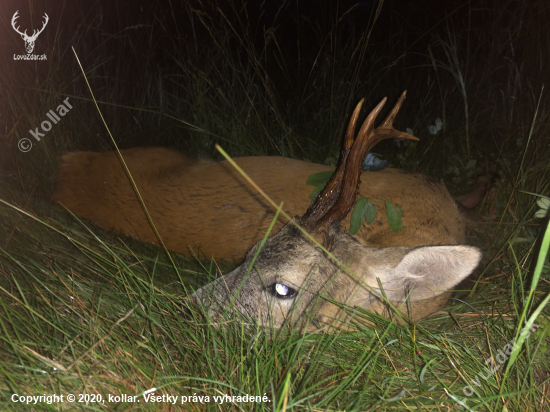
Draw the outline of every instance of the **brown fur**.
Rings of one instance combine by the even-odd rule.
[[[121,151],[162,239],[170,250],[191,255],[190,248],[209,258],[240,260],[253,245],[264,236],[275,212],[271,206],[244,179],[227,161],[213,162],[192,160],[183,154],[166,148],[147,147],[130,149]],[[379,212],[373,225],[364,224],[356,236],[375,247],[465,244],[465,233],[461,215],[442,182],[433,181],[420,174],[411,174],[391,168],[378,172],[362,172],[360,194],[372,200]],[[158,243],[121,164],[115,153],[74,152],[63,156],[54,199],[75,213],[106,229],[113,229],[147,242]],[[265,192],[277,203],[284,202],[283,209],[292,216],[303,215],[310,203],[308,196],[314,187],[306,185],[307,178],[314,173],[330,170],[328,166],[279,157],[243,157],[234,159]],[[393,232],[386,223],[384,200],[403,206],[403,231]],[[284,223],[277,222],[274,234]],[[342,224],[349,228],[349,216]]]
[[[376,277],[383,279],[388,272],[374,273],[362,268],[393,267],[413,248],[428,245],[461,245],[466,241],[462,215],[443,184],[429,179],[422,175],[405,173],[391,168],[376,173],[364,172],[361,178],[360,194],[372,200],[377,209],[377,218],[371,226],[364,223],[355,238],[338,230],[333,233],[337,238],[333,252],[342,262],[361,262],[337,277],[333,274],[342,272],[334,262],[325,259],[322,253],[288,225],[282,230],[283,223],[277,222],[273,233],[279,232],[269,240],[256,262],[263,274],[263,281],[252,273],[238,295],[238,311],[259,316],[260,323],[280,327],[287,321],[305,327],[303,313],[311,309],[316,313],[309,328],[316,328],[342,317],[339,307],[317,297],[322,295],[389,316],[388,305],[375,294],[381,294]],[[251,249],[244,264],[228,275],[196,292],[192,298],[209,306],[212,314],[225,305],[246,275],[245,271],[259,246],[252,247],[264,236],[275,212],[228,162],[195,161],[180,153],[166,148],[135,148],[121,151],[158,230],[168,249],[190,255],[190,249],[220,259],[240,260]],[[107,229],[113,229],[148,242],[157,243],[155,236],[115,153],[74,152],[64,156],[54,199],[77,214]],[[310,175],[331,169],[327,166],[277,157],[245,157],[234,159],[276,203],[284,202],[284,210],[291,215],[303,215],[310,203],[308,196],[313,188],[305,184]],[[420,319],[444,307],[451,294],[443,292],[462,280],[468,272],[463,270],[460,276],[442,266],[443,273],[427,278],[427,283],[406,285],[383,282],[385,295],[412,319]],[[286,310],[266,292],[266,287],[281,282],[290,285],[298,285],[310,293],[302,294],[298,307],[294,305],[289,318]],[[386,221],[384,200],[401,205],[404,211],[403,228],[400,232],[391,231]],[[468,255],[470,271],[476,266],[480,255],[476,248],[461,246],[450,253]],[[410,305],[401,305],[408,287],[413,289]],[[374,294],[360,285],[355,276],[359,277],[374,290]],[[301,275],[313,280],[304,288]],[[428,297],[422,298],[422,289],[430,290]],[[300,252],[288,253],[288,242],[292,242],[291,249]],[[341,225],[349,228],[349,216]],[[223,304],[217,305],[212,300],[212,295]],[[270,270],[275,258],[277,271]],[[400,288],[400,293],[391,295],[392,291]]]

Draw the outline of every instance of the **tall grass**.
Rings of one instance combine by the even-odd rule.
[[[178,410],[393,410],[401,409],[544,410],[548,407],[547,315],[548,267],[542,235],[548,221],[534,218],[536,194],[548,195],[550,150],[547,94],[550,36],[547,25],[550,9],[546,2],[466,2],[447,12],[409,9],[393,1],[369,9],[362,3],[331,2],[312,11],[300,3],[268,4],[194,1],[166,8],[156,3],[132,6],[97,2],[81,8],[70,2],[54,9],[49,2],[32,3],[37,23],[44,9],[49,10],[50,24],[37,40],[35,53],[49,56],[46,62],[14,62],[10,54],[23,54],[22,39],[9,27],[13,9],[2,15],[8,59],[0,61],[0,87],[4,136],[0,143],[0,390],[3,409],[31,409],[11,400],[12,395],[70,394],[137,395],[141,403],[40,403],[41,410],[159,408],[145,401],[144,391],[155,387],[158,395],[267,396],[267,403],[189,403],[173,407]],[[187,291],[218,275],[217,264],[174,256],[174,265],[160,249],[91,229],[49,204],[59,155],[71,150],[108,150],[112,148],[70,47],[76,50],[107,122],[120,146],[170,145],[198,157],[217,157],[213,144],[218,143],[232,155],[277,155],[330,163],[337,157],[343,126],[356,102],[366,96],[368,110],[384,96],[395,98],[406,88],[408,97],[397,121],[399,129],[411,128],[422,141],[397,145],[391,141],[377,147],[395,166],[444,179],[452,193],[464,189],[480,171],[497,171],[503,181],[494,205],[498,208],[497,220],[475,239],[485,250],[485,268],[471,293],[458,295],[451,316],[444,314],[416,325],[398,326],[369,313],[356,313],[374,326],[346,333],[269,336],[235,321],[214,327],[207,316],[183,317],[181,302]],[[26,154],[16,146],[67,96],[75,107]],[[499,350],[519,334],[524,319],[541,325],[501,367]],[[428,130],[439,117],[444,127],[435,135]],[[488,374],[488,357],[500,370]],[[31,24],[26,12],[21,9],[21,24]]]

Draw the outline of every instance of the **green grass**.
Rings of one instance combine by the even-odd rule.
[[[452,318],[445,315],[408,327],[394,325],[374,315],[359,311],[358,316],[375,324],[375,329],[361,326],[354,332],[313,335],[286,331],[272,336],[233,320],[216,326],[199,313],[193,318],[182,316],[183,284],[190,284],[189,278],[206,278],[208,270],[173,270],[163,253],[135,254],[123,242],[107,238],[102,239],[84,230],[19,214],[10,206],[1,204],[1,236],[8,241],[2,246],[1,293],[2,364],[4,408],[15,406],[9,400],[10,394],[77,393],[101,394],[104,400],[123,394],[138,396],[148,389],[157,388],[157,394],[210,396],[212,402],[193,406],[201,410],[216,410],[212,396],[266,395],[270,402],[257,404],[230,404],[236,410],[276,410],[275,405],[286,399],[288,410],[363,410],[368,407],[392,410],[405,407],[442,409],[456,406],[448,393],[462,400],[464,387],[469,386],[476,392],[465,403],[471,408],[490,409],[501,402],[506,402],[509,410],[518,410],[541,401],[548,369],[545,335],[550,329],[543,324],[540,330],[524,342],[524,348],[503,379],[502,370],[489,377],[484,360],[495,355],[516,335],[518,313],[527,297],[539,300],[542,293],[521,291],[522,269],[509,282],[507,291],[483,281],[477,296],[465,305],[455,306]],[[111,410],[117,404],[109,401],[104,404],[78,405],[83,409]],[[480,387],[471,384],[479,373],[489,379],[478,379]],[[176,257],[178,267],[185,265],[185,258]],[[57,404],[50,407],[54,410],[68,405]],[[10,222],[17,222],[16,231]]]
[[[543,1],[522,5],[510,1],[495,7],[489,2],[468,2],[444,14],[423,16],[432,28],[426,32],[423,21],[407,18],[395,3],[382,4],[384,15],[371,14],[362,24],[345,24],[349,9],[325,9],[328,21],[317,25],[297,8],[291,12],[296,37],[291,48],[276,24],[254,25],[250,10],[238,2],[204,3],[198,1],[181,11],[152,4],[143,19],[135,22],[121,6],[94,4],[88,10],[64,2],[64,11],[71,21],[53,18],[37,42],[37,52],[49,55],[45,63],[0,61],[0,87],[4,135],[0,142],[0,397],[1,409],[30,410],[34,407],[10,402],[11,395],[101,394],[106,403],[41,403],[35,410],[91,410],[168,409],[166,405],[144,403],[143,392],[155,387],[158,395],[209,396],[212,402],[179,404],[175,410],[460,410],[460,401],[471,410],[502,411],[547,410],[549,401],[548,318],[549,265],[540,252],[548,249],[548,239],[543,239],[548,219],[535,218],[537,194],[549,196],[549,99],[545,87],[549,82],[549,6]],[[496,170],[503,181],[493,204],[483,205],[483,212],[497,206],[497,219],[469,238],[485,251],[483,271],[471,290],[458,294],[451,311],[414,325],[399,326],[360,310],[356,317],[370,323],[351,332],[311,335],[289,331],[268,335],[235,320],[216,325],[201,313],[182,316],[186,293],[230,268],[173,254],[170,260],[163,250],[85,225],[50,203],[59,157],[70,150],[109,150],[113,148],[71,48],[75,49],[110,131],[121,148],[143,145],[173,146],[196,157],[219,158],[213,144],[218,143],[231,155],[279,155],[319,162],[334,162],[346,121],[358,99],[365,97],[368,111],[386,94],[392,102],[406,88],[408,97],[397,119],[397,129],[411,128],[422,141],[398,146],[389,141],[377,147],[395,166],[444,179],[452,194],[466,192],[478,173]],[[16,146],[67,96],[75,107],[26,154]],[[498,351],[518,335],[525,320],[542,326],[524,341],[520,350],[488,377],[486,358],[503,359]],[[2,17],[11,53],[23,54],[22,40],[10,27],[11,14]],[[216,404],[212,396],[266,396],[269,402]],[[140,404],[108,402],[108,395],[138,395]],[[440,117],[444,127],[434,136],[427,130]],[[101,19],[103,15],[112,16],[109,25]]]

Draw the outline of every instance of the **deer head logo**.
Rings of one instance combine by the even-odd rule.
[[[25,46],[27,54],[31,54],[34,48],[36,39],[46,26],[49,20],[48,14],[44,13],[45,20],[41,29],[39,30],[34,30],[33,35],[29,36],[24,32],[19,31],[19,27],[16,27],[16,20],[19,16],[18,15],[18,11],[16,11],[13,16],[11,21],[13,29],[20,34],[22,38],[25,42]]]

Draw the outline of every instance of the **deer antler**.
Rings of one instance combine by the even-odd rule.
[[[18,27],[15,26],[17,18],[19,17],[18,15],[18,11],[16,11],[13,16],[11,21],[13,29],[22,36],[30,40],[36,40],[36,39],[40,33],[44,30],[46,26],[49,21],[49,17],[46,12],[44,14],[45,20],[41,29],[39,30],[35,30],[33,31],[33,35],[29,37],[26,33],[26,29],[25,32],[21,32]]]
[[[18,11],[16,11],[13,16],[12,19],[11,23],[13,28],[16,32],[22,36],[27,36],[26,33],[26,29],[25,31],[23,34],[20,30],[19,32],[19,27],[17,27],[15,26],[17,18],[19,17],[18,15]]]
[[[354,206],[360,184],[361,166],[362,162],[369,150],[382,140],[389,138],[400,138],[412,140],[419,139],[407,133],[393,129],[393,122],[406,96],[406,90],[401,96],[389,115],[379,127],[374,130],[374,122],[386,101],[385,97],[368,116],[361,128],[355,141],[351,144],[358,116],[363,100],[357,106],[350,121],[346,135],[341,155],[337,169],[324,189],[301,219],[302,223],[324,246],[328,246],[327,237],[328,229],[332,224],[336,224],[346,217]]]
[[[309,207],[307,211],[301,218],[307,221],[310,220],[315,221],[319,220],[335,202],[340,194],[341,188],[341,183],[343,179],[347,160],[354,141],[355,129],[359,114],[365,99],[361,99],[354,111],[351,118],[345,135],[340,157],[338,163],[337,167],[331,178],[321,193],[317,197],[314,203]]]
[[[44,30],[46,26],[49,21],[49,16],[45,13],[44,12],[45,20],[41,29],[38,31],[35,30],[33,33],[33,38],[37,38],[40,33]]]

